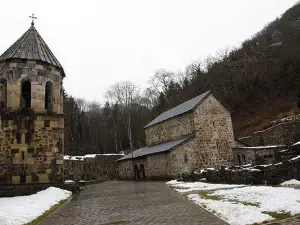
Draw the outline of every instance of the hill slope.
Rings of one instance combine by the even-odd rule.
[[[212,89],[217,98],[231,107],[233,111],[233,118],[235,134],[238,136],[248,134],[255,130],[261,129],[267,125],[269,121],[281,115],[289,114],[297,109],[298,94],[300,90],[300,5],[297,4],[284,13],[281,17],[272,22],[252,38],[244,42],[241,47],[230,52],[226,52],[217,60],[209,60],[204,70],[199,64],[189,65],[191,79],[187,80],[184,87],[178,89],[179,85],[172,83],[165,95],[168,100],[165,107],[158,106],[160,112],[166,108],[170,107],[207,90]]]

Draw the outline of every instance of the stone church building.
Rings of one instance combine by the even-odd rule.
[[[197,169],[212,167],[219,167],[222,165],[232,165],[232,149],[235,145],[231,116],[231,112],[217,100],[210,91],[208,91],[165,112],[161,114],[144,127],[146,136],[146,147],[134,151],[118,160],[119,177],[124,179],[139,178],[172,178],[180,175],[184,173],[189,173]]]
[[[0,184],[10,184],[53,183],[62,182],[63,178],[63,133],[64,129],[63,110],[63,97],[62,82],[65,75],[63,68],[40,35],[39,35],[32,21],[31,27],[10,47],[0,56]]]

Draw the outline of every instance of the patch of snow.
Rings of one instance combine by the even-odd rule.
[[[176,180],[172,180],[170,182],[169,180],[166,184],[171,185],[180,184],[185,182],[180,182]]]
[[[287,152],[288,150],[289,149],[285,149],[285,150],[278,151],[281,152]]]
[[[291,146],[300,145],[300,141],[298,142],[297,142],[293,144],[291,144],[293,145]]]
[[[264,168],[272,166],[274,164],[262,164],[260,165],[256,165],[259,167],[264,167]]]
[[[206,170],[202,169],[198,172],[199,171],[194,171],[195,174],[201,174]]]
[[[243,168],[243,170],[252,171],[260,171],[262,170],[251,168]]]
[[[246,147],[237,147],[235,148],[242,149],[260,149],[275,148],[286,147],[286,145],[272,145],[268,146],[260,146]]]
[[[71,180],[65,180],[64,183],[66,184],[70,184],[77,183],[75,181]]]
[[[215,170],[215,168],[206,168],[206,170]]]
[[[239,185],[221,184],[214,184],[202,182],[179,182],[175,180],[173,180],[166,183],[169,185],[170,185],[175,188],[175,190],[181,193],[189,192],[194,191],[205,191],[222,189],[231,188],[241,187],[245,187],[247,185]]]
[[[242,165],[242,167],[249,167],[253,165],[251,164],[244,164],[246,165]]]
[[[32,195],[26,196],[11,197],[5,198],[0,198],[0,219],[1,217],[0,225],[20,225],[28,223],[44,213],[44,212],[52,207],[52,206],[69,197],[72,193],[68,191],[53,187],[49,187],[48,189],[44,190]]]
[[[274,44],[269,45],[269,47],[274,47],[283,45],[282,44],[282,42],[278,42],[276,43],[272,43]]]
[[[278,165],[282,165],[282,162],[281,162],[274,164],[275,166]]]
[[[285,186],[296,185],[300,185],[300,181],[299,181],[295,179],[290,179],[292,180],[286,181],[284,182],[279,185]]]
[[[213,212],[215,211],[220,217],[225,219],[229,223],[233,225],[243,225],[255,223],[259,223],[264,221],[274,219],[268,215],[262,213],[265,211],[280,212],[289,212],[293,215],[300,213],[300,190],[291,188],[279,187],[255,186],[246,187],[215,191],[212,195],[220,196],[222,200],[201,199],[199,195],[188,195],[188,198],[200,205],[205,205],[209,211]],[[255,206],[242,204],[242,202],[249,202],[257,204],[259,206]]]
[[[232,225],[243,225],[252,224],[256,222],[259,223],[265,221],[274,219],[272,217],[266,214],[259,212],[255,206],[246,206],[241,204],[237,204],[233,202],[226,201],[220,200],[221,201],[216,201],[208,199],[203,199],[197,194],[191,194],[187,197],[195,203],[206,208],[208,211],[215,212],[219,217],[227,222]]]
[[[295,157],[291,159],[289,160],[291,161],[298,160],[300,157],[300,155],[299,155]]]
[[[64,160],[75,160],[82,161],[86,158],[95,158],[97,156],[124,156],[124,154],[109,153],[107,154],[87,154],[83,156],[72,156],[66,155],[64,156]]]
[[[251,136],[245,136],[243,137],[237,139],[239,140],[249,138],[251,138]]]

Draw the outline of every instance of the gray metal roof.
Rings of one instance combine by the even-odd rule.
[[[19,38],[19,39],[0,56],[0,61],[3,61],[9,59],[32,59],[41,61],[52,65],[61,68],[63,71],[63,68],[59,62],[49,48],[45,42],[39,34],[33,25]]]
[[[208,91],[204,93],[179,105],[161,114],[144,127],[145,128],[152,126],[156,124],[164,121],[174,117],[185,113],[192,110],[197,106],[202,103],[205,98],[209,95],[211,91]]]
[[[178,140],[166,142],[156,145],[149,147],[142,148],[138,149],[133,152],[126,155],[117,161],[119,161],[129,159],[136,158],[147,155],[168,151],[181,144],[190,138],[192,137],[187,137]]]

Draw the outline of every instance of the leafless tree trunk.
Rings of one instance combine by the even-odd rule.
[[[139,94],[139,90],[137,86],[136,86],[132,83],[128,81],[123,81],[125,82],[118,82],[111,86],[109,90],[107,91],[106,96],[111,99],[114,99],[116,103],[120,105],[121,112],[123,120],[127,134],[129,142],[130,148],[133,149],[132,133],[131,114],[132,110],[132,106],[137,102],[140,97]]]

